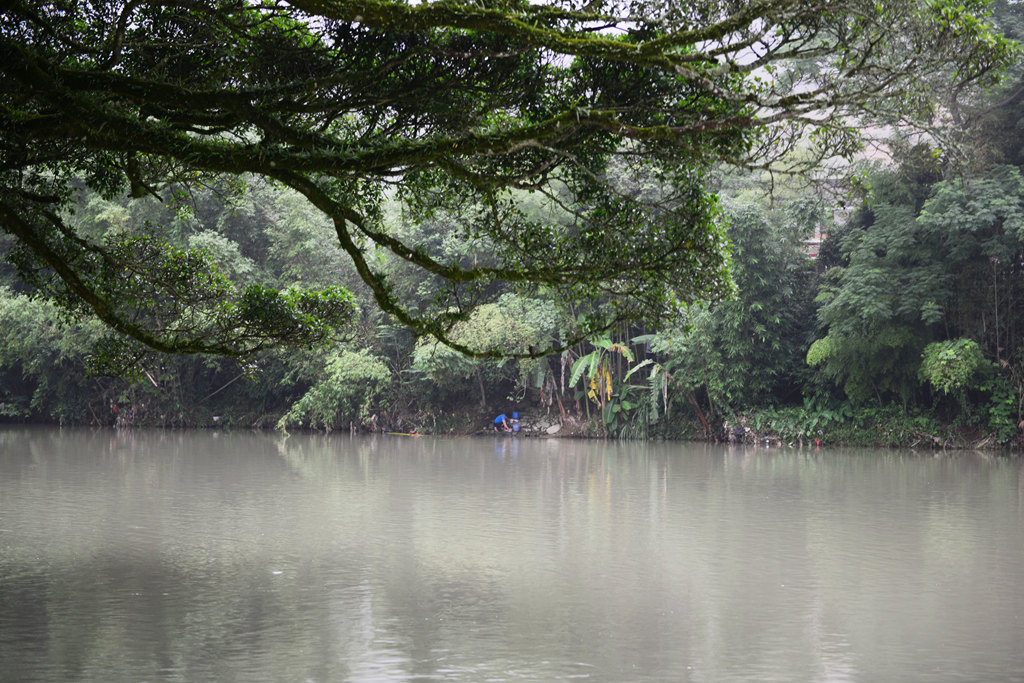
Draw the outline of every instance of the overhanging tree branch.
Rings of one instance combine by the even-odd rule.
[[[227,294],[221,316],[208,300],[189,308],[158,289],[177,286],[170,275],[158,286],[113,276],[73,257],[77,248],[109,261],[171,263],[183,252],[167,244],[161,261],[152,236],[130,235],[114,246],[71,233],[36,228],[43,196],[68,206],[81,181],[105,195],[156,196],[171,184],[194,184],[212,176],[257,175],[287,184],[333,221],[339,242],[379,307],[420,334],[432,334],[460,351],[481,357],[501,355],[500,349],[472,349],[454,343],[448,331],[478,303],[505,290],[553,287],[568,305],[580,305],[592,314],[572,339],[627,318],[667,316],[689,297],[724,297],[730,290],[725,240],[714,199],[702,185],[703,174],[713,162],[770,167],[802,140],[816,143],[811,160],[849,154],[860,138],[849,115],[898,124],[918,115],[925,123],[944,88],[986,80],[1014,55],[1014,46],[991,33],[981,0],[855,0],[653,3],[533,4],[525,1],[400,3],[383,0],[297,0],[287,3],[234,0],[50,0],[38,3],[10,0],[0,7],[0,223],[36,261],[22,266],[50,273],[113,328],[158,350],[245,353],[264,344],[313,338],[295,333],[286,313],[325,312],[337,322],[351,309],[329,296],[275,300],[268,294]],[[396,190],[419,217],[478,205],[486,217],[464,232],[490,246],[486,263],[461,264],[398,238],[372,209]],[[423,271],[450,295],[443,309],[416,313],[401,303],[366,254],[377,247]],[[518,188],[534,190],[568,209],[573,221],[544,224],[525,215],[514,199]],[[620,190],[622,172],[665,178],[667,202]],[[241,302],[277,320],[263,336],[231,310]],[[107,286],[126,300],[112,307]]]

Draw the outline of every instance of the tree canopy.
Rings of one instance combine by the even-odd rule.
[[[109,197],[126,194],[183,203],[197,185],[239,189],[237,181],[258,175],[296,191],[332,222],[338,242],[379,307],[405,325],[473,356],[499,356],[508,350],[468,346],[450,332],[477,307],[513,290],[524,295],[541,288],[586,313],[564,339],[569,343],[624,320],[669,318],[690,298],[715,299],[729,294],[728,253],[716,199],[705,187],[705,171],[716,162],[763,168],[781,162],[798,142],[814,152],[799,157],[811,164],[857,151],[865,125],[934,121],[944,94],[961,93],[996,76],[1015,48],[989,28],[982,0],[835,0],[561,1],[533,4],[519,0],[443,1],[412,4],[379,0],[2,0],[0,15],[0,226],[15,239],[10,255],[26,281],[73,310],[91,312],[120,333],[160,351],[245,355],[271,344],[316,342],[352,319],[355,303],[344,289],[277,291],[256,283],[241,286],[220,272],[204,250],[173,242],[157,222],[146,232],[97,239],[77,231],[67,212],[84,186]],[[453,259],[423,243],[409,243],[384,220],[383,204],[395,197],[416,220],[442,213],[459,218],[461,235],[488,245],[479,260]],[[430,308],[409,307],[381,264],[383,254],[422,269],[437,291]],[[521,206],[528,193],[552,209],[543,220]]]

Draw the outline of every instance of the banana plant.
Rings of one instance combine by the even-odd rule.
[[[613,397],[617,397],[613,383],[611,361],[615,354],[619,354],[630,363],[635,362],[635,356],[627,346],[612,341],[606,336],[592,341],[594,350],[576,360],[572,366],[570,385],[574,387],[585,376],[588,380],[586,396],[600,407],[603,426],[606,433],[612,432],[618,427],[618,413],[634,406],[624,401],[612,401]]]

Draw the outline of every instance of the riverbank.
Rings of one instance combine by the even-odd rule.
[[[896,408],[839,408],[811,410],[802,407],[758,408],[732,414],[720,420],[710,420],[707,425],[693,413],[669,416],[646,426],[624,421],[613,431],[603,424],[596,413],[580,414],[528,404],[515,405],[500,412],[520,412],[519,436],[529,438],[607,439],[761,444],[775,446],[830,446],[935,450],[974,450],[1019,452],[1022,446],[1019,436],[987,432],[971,424],[944,423],[930,415],[909,413]],[[346,431],[351,433],[396,432],[438,436],[477,436],[493,434],[493,420],[498,411],[475,405],[446,410],[383,414],[367,425],[351,424]],[[186,425],[162,423],[143,411],[122,411],[114,424],[103,425],[121,428],[271,430],[278,421],[274,415],[261,415],[257,420],[250,414],[198,415]],[[324,432],[317,428],[294,426],[287,431],[300,432]]]
[[[842,408],[822,410],[789,407],[754,409],[731,415],[712,428],[710,435],[697,417],[686,415],[649,426],[645,436],[608,432],[598,419],[529,408],[520,410],[520,435],[527,437],[580,438],[625,438],[633,440],[677,440],[763,444],[777,446],[833,446],[891,448],[930,450],[999,450],[1018,451],[1021,445],[1018,439],[984,431],[973,425],[945,424],[932,416],[908,413],[897,408]],[[453,412],[449,417],[455,423],[442,430],[431,430],[428,425],[420,432],[442,435],[481,435],[493,432],[491,417],[477,408],[463,413]]]

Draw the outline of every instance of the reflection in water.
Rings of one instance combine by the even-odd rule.
[[[495,437],[444,440],[386,436],[363,438],[261,434],[10,429],[0,432],[0,678],[40,680],[240,680],[401,681],[455,680],[727,681],[1024,680],[1024,583],[1017,578],[1024,563],[1024,479],[1019,460],[967,455],[944,457],[891,452],[811,451],[655,443],[645,444]]]

